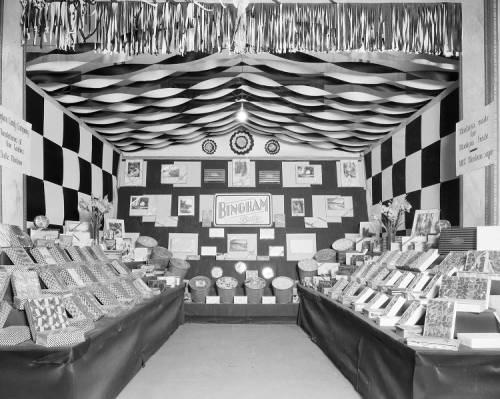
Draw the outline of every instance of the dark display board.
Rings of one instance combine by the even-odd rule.
[[[216,246],[218,253],[227,253],[227,234],[256,234],[259,238],[259,227],[225,227],[225,238],[209,238],[209,227],[203,227],[199,221],[199,194],[249,193],[269,193],[273,195],[283,195],[286,221],[286,228],[275,228],[275,240],[258,240],[258,255],[268,255],[268,246],[284,246],[286,252],[286,233],[316,233],[316,243],[317,249],[329,248],[336,239],[343,238],[345,233],[358,233],[359,223],[367,220],[366,197],[365,189],[360,187],[339,188],[337,182],[336,161],[309,161],[313,165],[322,164],[322,185],[313,185],[309,188],[292,188],[284,187],[280,184],[260,184],[258,178],[260,170],[275,170],[280,172],[282,182],[282,162],[277,160],[255,160],[256,188],[227,187],[228,160],[201,160],[201,187],[191,188],[181,188],[166,184],[161,184],[161,164],[173,164],[173,161],[161,160],[147,160],[147,180],[146,187],[120,187],[118,191],[118,218],[125,220],[125,231],[130,232],[138,232],[142,235],[150,236],[156,239],[160,246],[168,247],[168,233],[199,233],[198,250],[199,254],[201,246]],[[177,215],[178,197],[188,195],[195,196],[195,216],[180,216],[177,228],[155,227],[155,222],[142,222],[142,217],[129,215],[130,195],[160,195],[172,194],[172,215]],[[305,198],[305,217],[312,216],[312,195],[334,195],[353,196],[354,217],[342,217],[342,223],[329,223],[328,228],[320,229],[304,228],[304,217],[291,216],[291,207],[290,202],[292,198]],[[234,262],[224,261],[216,261],[214,257],[201,257],[200,261],[190,261],[191,266],[187,278],[201,274],[209,276],[211,267],[217,265],[223,267],[225,275],[235,275],[233,266]],[[276,270],[276,274],[296,277],[296,261],[286,261],[286,255],[281,258],[274,257],[267,261],[249,262],[249,269],[260,269],[263,264],[271,264]],[[226,183],[204,183],[203,178],[204,169],[225,169]]]

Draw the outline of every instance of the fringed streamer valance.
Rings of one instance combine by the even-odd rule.
[[[214,53],[226,49],[238,52],[267,52],[278,53],[300,51],[320,52],[357,50],[374,51],[390,50],[451,56],[458,56],[461,51],[461,30],[462,24],[461,5],[456,3],[366,4],[248,4],[247,9],[237,8],[230,4],[165,2],[156,4],[138,1],[89,3],[83,0],[54,2],[38,0],[24,0],[22,25],[25,39],[37,44],[52,44],[63,50],[74,50],[77,44],[92,42],[98,50],[134,54],[148,53],[155,54],[195,52]]]

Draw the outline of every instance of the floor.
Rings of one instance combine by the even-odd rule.
[[[208,324],[184,324],[176,331],[159,351],[148,361],[146,365],[124,389],[117,399],[161,399],[165,398],[186,399],[200,398],[213,399],[305,399],[321,397],[332,397],[346,399],[356,399],[360,398],[351,385],[320,350],[297,325]]]

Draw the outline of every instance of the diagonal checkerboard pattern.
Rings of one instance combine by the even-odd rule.
[[[63,225],[65,220],[79,220],[78,203],[80,199],[88,199],[91,195],[100,197],[107,195],[110,201],[117,198],[117,178],[120,155],[112,146],[93,135],[89,129],[64,112],[54,101],[28,83],[26,87],[26,120],[32,124],[33,134],[31,140],[31,170],[27,178],[27,220],[31,221],[36,215],[47,215],[52,226],[59,227]]]
[[[412,228],[414,209],[441,209],[441,219],[447,219],[455,226],[460,225],[460,183],[455,171],[455,125],[459,119],[459,93],[457,89],[425,111],[408,125],[380,144],[375,147],[365,155],[365,163],[367,182],[367,196],[368,206],[389,200],[405,193],[413,208],[410,216],[406,218],[406,228]]]

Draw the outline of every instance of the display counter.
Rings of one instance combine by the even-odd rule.
[[[371,399],[427,399],[432,398],[475,399],[498,398],[500,394],[500,350],[473,350],[461,347],[458,352],[438,350],[416,350],[406,345],[403,338],[388,328],[381,328],[369,319],[311,289],[299,285],[298,292],[300,299],[298,324],[333,362],[364,398]],[[490,312],[478,315],[465,315],[460,322],[464,329],[460,332],[477,330],[479,323],[491,327],[493,314]],[[457,329],[459,324],[460,312],[457,316]]]
[[[299,305],[295,303],[285,304],[209,304],[185,303],[185,314],[186,322],[234,323],[255,323],[278,324],[296,324],[298,309]]]
[[[145,363],[183,322],[184,315],[183,288],[170,289],[155,297],[146,301],[120,316],[113,318],[105,318],[96,322],[96,328],[86,334],[87,339],[82,343],[72,347],[46,348],[29,342],[13,347],[0,347],[0,397],[12,399],[52,399],[56,398],[67,399],[114,399]]]

